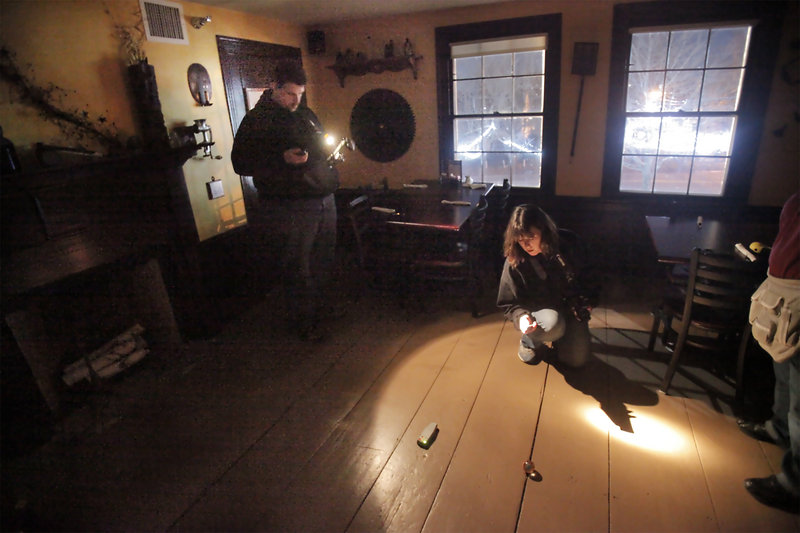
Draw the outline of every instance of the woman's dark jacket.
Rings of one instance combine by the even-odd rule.
[[[560,252],[568,267],[563,267],[555,256],[547,258],[542,254],[532,257],[527,255],[517,267],[512,267],[507,260],[504,265],[498,291],[497,304],[504,312],[507,319],[517,326],[522,315],[541,309],[548,308],[564,313],[571,313],[574,306],[594,305],[596,298],[596,288],[583,258],[584,254],[580,246],[562,243]],[[575,276],[575,281],[571,283],[567,280],[570,274]]]

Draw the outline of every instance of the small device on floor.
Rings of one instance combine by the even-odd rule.
[[[417,440],[417,444],[424,449],[428,449],[432,444],[436,438],[438,431],[438,425],[434,422],[432,422],[426,426],[419,436]]]

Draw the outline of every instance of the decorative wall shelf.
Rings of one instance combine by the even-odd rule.
[[[399,72],[407,69],[411,69],[413,73],[414,79],[417,79],[417,62],[423,58],[422,56],[396,56],[398,57],[381,58],[362,61],[358,61],[351,63],[336,64],[326,67],[333,70],[338,77],[341,87],[344,88],[344,81],[347,76],[362,76],[368,73],[380,74],[387,70],[393,72]]]

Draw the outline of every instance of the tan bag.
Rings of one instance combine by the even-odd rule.
[[[777,362],[782,362],[796,355],[800,349],[800,280],[789,280],[768,276],[751,297],[751,305],[749,315],[749,321],[752,326],[752,334],[754,338],[767,353]]]

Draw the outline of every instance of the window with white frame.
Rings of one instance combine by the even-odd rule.
[[[711,202],[722,200],[746,201],[750,193],[779,50],[785,5],[781,2],[725,2],[723,10],[719,1],[692,0],[684,2],[661,1],[622,3],[614,6],[609,81],[608,112],[603,169],[603,195]]]
[[[449,160],[459,160],[462,164],[462,173],[476,181],[500,183],[507,179],[516,188],[533,188],[550,195],[555,189],[558,143],[558,119],[561,67],[561,14],[550,14],[436,27],[437,106],[439,121],[439,168],[446,168]]]
[[[546,36],[528,36],[511,39],[451,44],[453,111],[453,138],[455,159],[462,161],[462,174],[480,181],[501,183],[507,178],[516,187],[539,187],[541,183],[542,153],[542,134],[544,99]]]
[[[748,24],[723,27],[636,31],[632,32],[625,104],[625,127],[620,170],[620,191],[639,193],[721,196],[725,188],[738,120],[739,104],[752,27]]]

